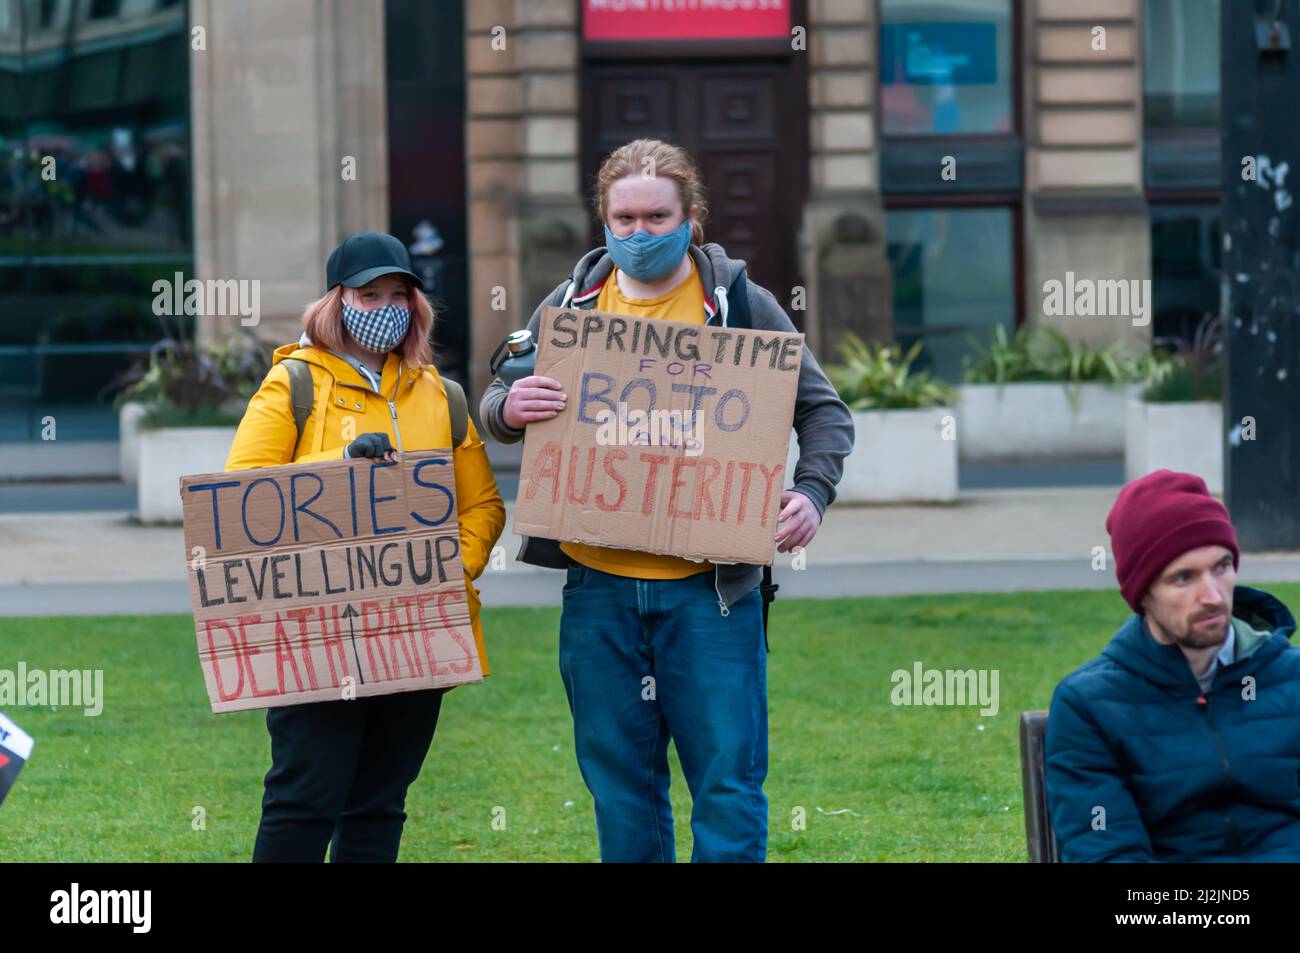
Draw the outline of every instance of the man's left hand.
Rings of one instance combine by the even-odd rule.
[[[791,490],[784,490],[781,496],[781,510],[778,517],[778,530],[774,538],[778,543],[778,552],[788,552],[798,547],[806,547],[813,539],[821,523],[821,516],[815,504],[804,494]]]

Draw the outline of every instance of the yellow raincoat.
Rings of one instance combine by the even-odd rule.
[[[297,463],[344,459],[344,448],[357,436],[370,432],[387,432],[394,447],[407,451],[438,449],[451,446],[451,421],[441,378],[434,366],[405,367],[394,352],[387,355],[380,384],[383,396],[375,392],[352,365],[322,348],[292,344],[276,349],[272,368],[250,401],[237,432],[225,467],[230,471]],[[470,619],[484,675],[489,672],[479,615],[479,592],[471,582],[482,574],[505,524],[505,510],[482,442],[471,419],[465,441],[455,449],[453,460],[461,547]],[[309,363],[315,389],[313,409],[297,445],[297,427],[293,416],[288,371],[280,363],[289,356]]]

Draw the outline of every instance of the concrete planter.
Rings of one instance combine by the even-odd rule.
[[[119,411],[119,476],[124,483],[133,484],[137,482],[139,470],[139,434],[141,421],[149,408],[145,403],[132,401],[123,404]]]
[[[1221,403],[1215,402],[1148,403],[1134,398],[1127,404],[1125,446],[1125,479],[1133,480],[1160,469],[1194,473],[1203,478],[1210,492],[1221,495],[1224,484],[1224,434]]]
[[[953,502],[958,498],[958,440],[943,440],[944,418],[955,415],[954,408],[940,407],[910,410],[852,411],[855,433],[854,449],[845,462],[843,476],[837,488],[836,503]],[[798,456],[797,439],[792,435],[787,460],[787,486],[791,485]]]
[[[235,426],[214,427],[141,428],[139,432],[138,515],[142,522],[179,522],[183,516],[179,489],[181,476],[223,471],[236,430]]]
[[[1005,384],[969,384],[959,387],[958,426],[960,460],[967,462],[1026,462],[1066,458],[1091,458],[1121,455],[1125,446],[1125,403],[1138,392],[1139,384],[1117,387],[1087,382],[1078,388],[1077,410],[1061,382],[1028,382]]]

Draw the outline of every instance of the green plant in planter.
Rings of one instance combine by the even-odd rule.
[[[187,331],[183,317],[169,321],[160,317],[165,337],[153,346],[147,356],[113,382],[109,387],[119,389],[113,405],[118,408],[128,401],[143,402],[148,408],[141,422],[143,427],[226,426],[239,422],[248,400],[260,384],[269,368],[269,362],[263,348],[248,331],[213,346],[200,346]]]
[[[1073,341],[1055,328],[1022,326],[1009,338],[1003,325],[996,325],[988,345],[969,337],[974,357],[966,357],[965,383],[974,384],[995,384],[999,387],[1018,382],[1062,382],[1073,407],[1077,410],[1082,384],[1095,382],[1117,387],[1141,379],[1146,356],[1134,356],[1122,342],[1117,341],[1095,349],[1085,342]]]
[[[825,367],[828,377],[850,410],[861,411],[872,410],[917,409],[952,405],[956,396],[952,388],[931,378],[929,370],[913,372],[911,367],[923,348],[919,340],[903,355],[899,346],[869,345],[851,333],[845,335],[838,348],[844,362]]]
[[[1158,345],[1174,345],[1174,352],[1153,351],[1145,372],[1141,400],[1151,403],[1221,401],[1223,392],[1223,354],[1222,325],[1218,315],[1206,314],[1198,324],[1190,338],[1158,338],[1154,343]]]
[[[971,335],[967,337],[973,356],[969,355],[962,360],[965,366],[964,379],[966,383],[982,384],[991,383],[1002,385],[1013,382],[1048,379],[1041,370],[1035,367],[1029,349],[1030,329],[1024,325],[1009,338],[1004,326],[1000,324],[994,327],[991,341],[986,345]]]

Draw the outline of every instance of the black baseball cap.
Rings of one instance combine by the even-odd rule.
[[[409,254],[403,243],[392,235],[373,231],[350,234],[336,247],[327,260],[326,271],[327,291],[340,284],[353,288],[361,287],[380,276],[388,274],[402,274],[411,278],[420,289],[424,288],[423,281],[413,270]]]

